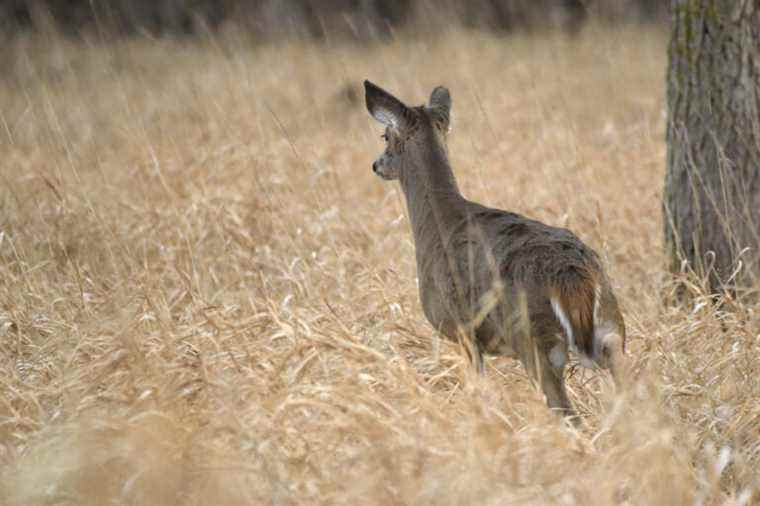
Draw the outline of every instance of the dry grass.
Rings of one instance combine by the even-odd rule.
[[[734,314],[721,313],[704,303],[664,309],[659,300],[669,289],[663,269],[660,196],[664,166],[664,36],[655,33],[618,31],[592,34],[575,40],[489,37],[460,33],[443,40],[400,42],[377,48],[318,47],[296,44],[260,49],[231,39],[200,44],[134,41],[99,48],[22,40],[13,50],[13,69],[0,88],[0,206],[0,503],[9,505],[182,504],[758,504],[760,500],[760,339],[757,307],[739,306]],[[585,419],[577,432],[557,422],[514,360],[491,358],[486,379],[473,378],[454,344],[434,342],[417,300],[411,239],[399,188],[373,177],[369,166],[381,148],[380,129],[364,111],[359,83],[367,76],[413,103],[423,102],[434,85],[447,83],[454,97],[453,163],[463,190],[470,198],[570,227],[602,253],[623,304],[630,336],[629,350],[637,380],[631,391],[616,397],[605,375],[575,369],[569,394]]]

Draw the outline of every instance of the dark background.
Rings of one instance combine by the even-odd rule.
[[[668,2],[659,0],[345,0],[18,0],[0,0],[0,32],[9,37],[25,32],[53,29],[70,37],[123,36],[181,37],[215,32],[227,26],[242,27],[254,40],[265,41],[296,37],[328,41],[332,39],[367,41],[387,38],[399,31],[422,33],[452,26],[461,26],[505,33],[521,30],[557,29],[570,33],[576,32],[591,20],[616,23],[666,23]]]

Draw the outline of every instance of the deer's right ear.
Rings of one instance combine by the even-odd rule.
[[[439,126],[444,132],[448,132],[450,129],[450,114],[452,102],[449,90],[442,86],[437,86],[432,92],[429,102],[429,106],[435,114]]]
[[[386,91],[367,80],[364,81],[366,100],[366,105],[369,112],[376,120],[393,129],[403,129],[405,120],[407,107],[402,102]]]

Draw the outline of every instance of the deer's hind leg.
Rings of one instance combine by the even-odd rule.
[[[541,371],[540,382],[542,390],[545,396],[548,407],[563,416],[568,417],[576,415],[566,393],[564,377],[564,369],[567,358],[567,350],[563,343],[554,345],[547,353],[540,353],[539,358]]]
[[[534,346],[521,350],[520,357],[529,375],[533,376],[538,382],[545,397],[548,407],[552,410],[565,417],[573,417],[575,414],[566,392],[564,377],[564,369],[567,359],[567,347],[563,340],[553,340],[548,343],[536,342]]]

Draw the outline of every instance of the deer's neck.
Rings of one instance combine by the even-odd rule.
[[[418,265],[424,251],[443,242],[464,214],[465,201],[460,193],[448,158],[443,148],[436,145],[434,149],[428,150],[421,156],[413,158],[404,168],[400,182],[406,198],[417,253]]]

